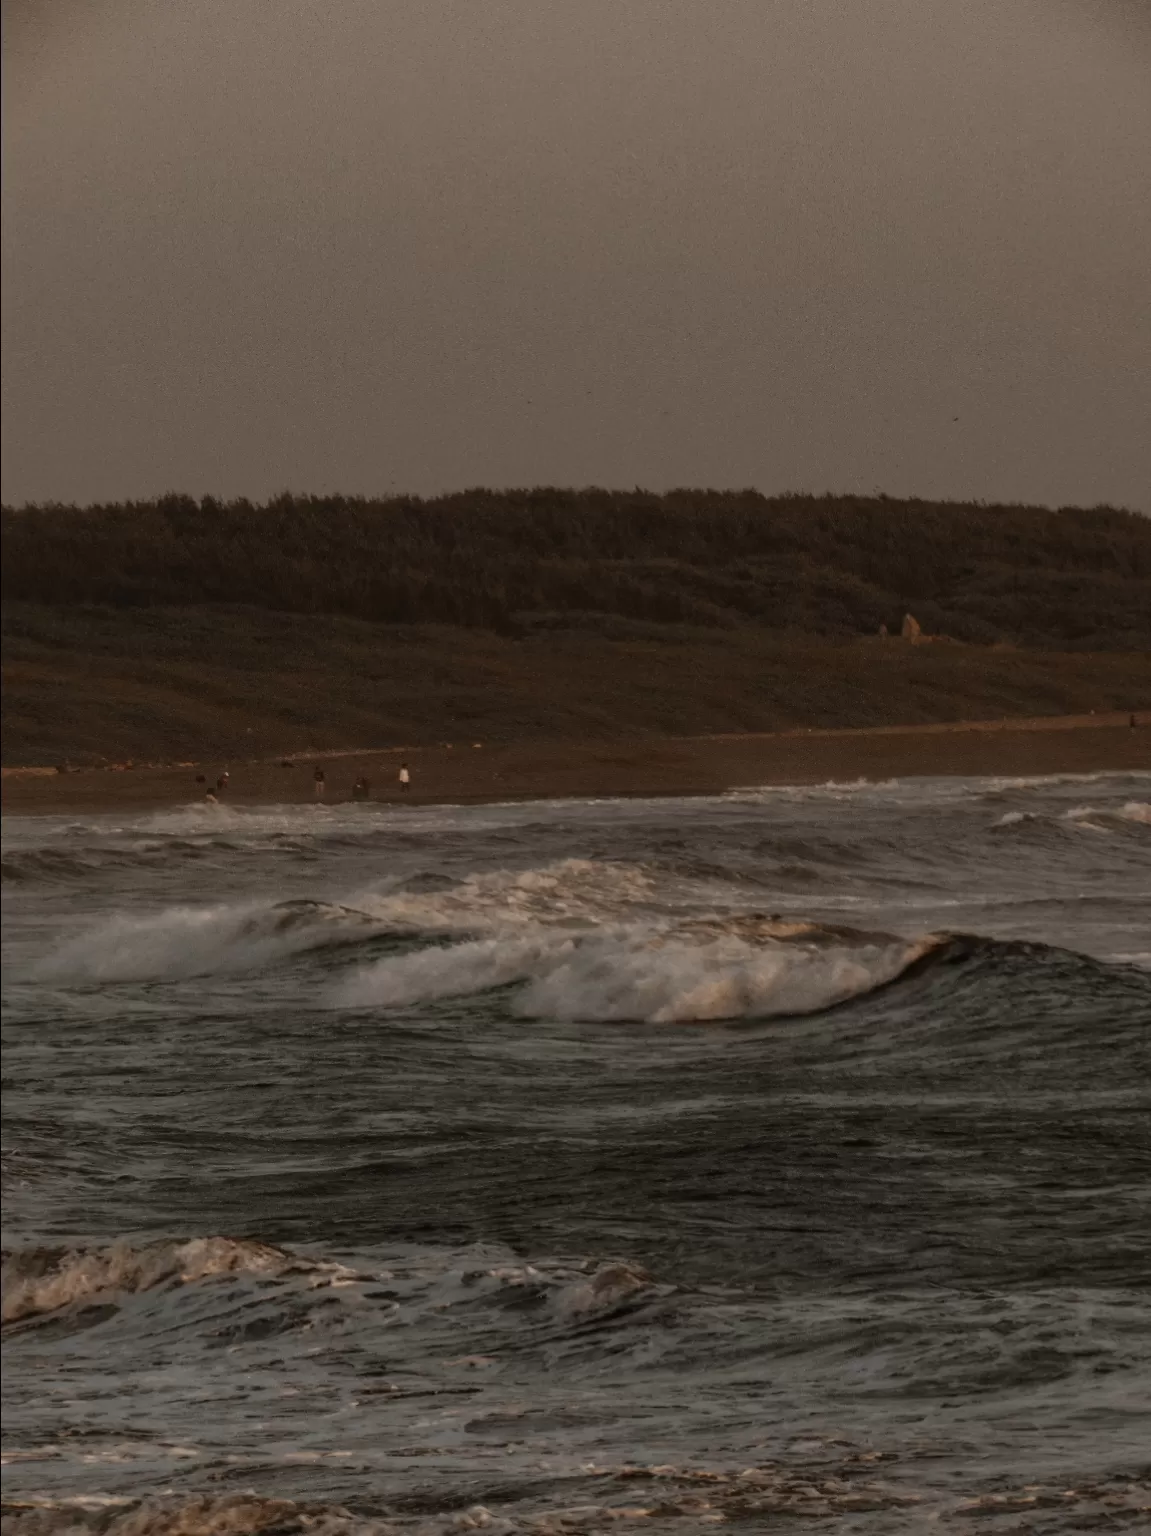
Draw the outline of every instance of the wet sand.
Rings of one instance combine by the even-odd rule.
[[[767,784],[872,781],[911,776],[986,775],[1023,776],[1151,769],[1151,711],[1144,711],[1132,730],[1128,714],[969,722],[960,724],[636,740],[476,745],[472,743],[309,755],[284,766],[281,760],[86,769],[64,773],[51,769],[4,769],[3,808],[13,814],[129,812],[203,799],[205,786],[195,782],[199,772],[212,784],[225,767],[231,776],[223,799],[232,804],[300,803],[315,800],[313,769],[323,765],[326,803],[349,801],[353,782],[361,775],[370,780],[372,801],[420,804],[486,802],[532,799],[702,795]],[[413,786],[403,795],[396,779],[401,761],[409,763]]]

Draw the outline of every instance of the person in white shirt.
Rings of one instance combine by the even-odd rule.
[[[411,782],[409,768],[406,762],[401,764],[398,776],[399,785],[402,792],[409,792]]]

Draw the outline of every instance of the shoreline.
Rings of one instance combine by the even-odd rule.
[[[316,752],[283,759],[79,769],[63,773],[51,768],[4,768],[2,805],[6,814],[80,814],[147,811],[202,802],[205,790],[196,774],[212,783],[226,766],[231,779],[220,804],[252,805],[317,803],[311,774],[318,763],[326,769],[324,804],[351,804],[351,783],[362,775],[372,783],[368,803],[393,805],[480,804],[531,800],[688,797],[755,787],[917,777],[978,776],[1033,777],[1064,773],[1151,771],[1151,712],[1127,713],[966,721],[953,723],[614,740],[462,744]],[[410,763],[413,789],[402,795],[396,781],[400,760]]]

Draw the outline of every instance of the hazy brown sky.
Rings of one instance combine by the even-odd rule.
[[[1142,0],[119,0],[47,0],[6,6],[4,499],[136,498],[168,490],[262,497],[279,489],[432,492],[474,484],[744,485],[1151,506],[1151,7]]]

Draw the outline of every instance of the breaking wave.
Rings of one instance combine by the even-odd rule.
[[[344,1290],[375,1281],[399,1284],[401,1291],[373,1292],[373,1298],[394,1312],[402,1293],[411,1309],[406,1315],[412,1321],[426,1304],[435,1312],[456,1305],[470,1309],[479,1294],[497,1301],[506,1294],[520,1310],[527,1302],[542,1309],[541,1317],[562,1323],[607,1317],[669,1295],[673,1288],[659,1285],[644,1267],[625,1260],[575,1266],[558,1261],[529,1265],[508,1254],[476,1249],[464,1254],[423,1255],[411,1266],[401,1263],[374,1274],[256,1240],[213,1236],[162,1239],[139,1245],[123,1240],[99,1247],[33,1247],[4,1253],[2,1323],[10,1325],[70,1309],[87,1309],[159,1289],[177,1290],[223,1279],[252,1276],[262,1281],[290,1280],[310,1292],[333,1286]],[[189,1326],[199,1329],[199,1314],[188,1314]]]
[[[889,983],[943,942],[937,935],[908,939],[765,917],[734,905],[747,897],[733,886],[727,890],[728,911],[717,910],[717,881],[712,877],[669,884],[656,867],[572,859],[534,869],[474,874],[428,891],[418,878],[401,888],[358,896],[352,904],[299,900],[267,906],[178,907],[143,917],[121,915],[81,932],[36,965],[34,979],[66,984],[181,979],[203,974],[255,970],[319,948],[354,945],[389,935],[423,943],[417,948],[376,958],[330,986],[325,1000],[338,1007],[383,1008],[518,986],[511,1007],[521,1017],[666,1023],[816,1012]]]
[[[258,904],[174,907],[146,917],[119,915],[81,931],[37,964],[33,979],[71,984],[181,978],[222,971],[253,970],[310,949],[358,942],[380,934],[419,935],[523,932],[532,928],[589,928],[616,920],[653,916],[667,909],[670,893],[659,885],[655,872],[641,866],[573,859],[534,869],[476,874],[426,890],[418,877],[393,890],[368,892],[347,903],[308,900]],[[685,886],[684,909],[699,905]]]
[[[1109,827],[1140,826],[1151,827],[1151,802],[1130,801],[1121,807],[1108,809],[1088,805],[1072,807],[1064,813],[1064,819],[1073,823],[1096,826],[1105,829]]]
[[[271,906],[252,904],[243,906],[175,907],[145,918],[121,915],[88,928],[37,963],[32,973],[35,980],[67,984],[177,979],[218,972],[252,970],[310,949],[356,942],[380,927],[367,913],[348,906],[317,901],[290,901]]]
[[[308,1272],[329,1280],[334,1274],[349,1274],[339,1266],[314,1264],[279,1248],[256,1241],[214,1236],[181,1241],[161,1240],[138,1247],[122,1241],[96,1249],[58,1248],[30,1248],[4,1254],[2,1317],[5,1324],[77,1304],[88,1305],[123,1294],[135,1294],[165,1285],[181,1285],[236,1274],[278,1276],[288,1272]]]
[[[717,924],[668,930],[619,931],[587,936],[539,934],[521,938],[482,939],[385,958],[361,969],[332,988],[329,1000],[338,1007],[389,1007],[476,993],[515,983],[524,984],[510,1006],[520,1017],[599,1021],[687,1022],[803,1014],[821,1011],[890,983],[947,940],[934,934],[914,941],[860,934],[856,939],[812,926],[762,923],[756,934],[735,918],[732,932]]]
[[[1100,807],[1087,804],[1072,806],[1058,813],[1015,809],[1004,813],[994,825],[997,829],[1026,826],[1039,827],[1055,830],[1085,830],[1101,833],[1120,831],[1133,832],[1151,825],[1151,803],[1142,801],[1130,801],[1119,807]]]
[[[557,925],[584,927],[668,912],[668,908],[691,910],[713,904],[719,892],[717,882],[690,881],[669,884],[654,865],[571,858],[538,867],[521,870],[499,870],[469,875],[449,886],[431,891],[403,888],[362,904],[378,918],[394,926],[428,932],[470,932]]]

